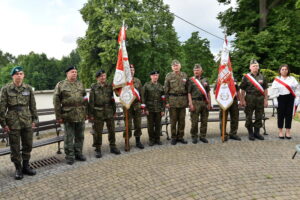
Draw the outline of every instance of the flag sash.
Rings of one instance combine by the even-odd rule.
[[[208,98],[207,93],[203,86],[202,86],[201,82],[194,77],[191,78],[191,79],[200,91],[205,97],[205,101],[208,102]]]
[[[296,97],[296,95],[290,86],[278,78],[275,78],[275,82],[276,81],[285,87],[286,87],[287,91],[288,89],[290,93],[295,97]]]
[[[250,75],[252,74],[245,74],[247,75],[243,75],[255,86],[255,89],[256,87],[263,96],[264,94],[264,90],[262,86]]]

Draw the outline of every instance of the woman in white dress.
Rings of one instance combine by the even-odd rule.
[[[274,106],[278,107],[277,112],[277,123],[279,130],[279,138],[282,139],[286,138],[287,139],[291,139],[291,135],[290,131],[292,122],[293,114],[295,111],[295,106],[299,105],[300,87],[298,81],[292,76],[290,76],[290,70],[288,65],[284,64],[279,67],[279,76],[275,78],[272,84],[270,97],[273,98]],[[283,134],[283,130],[284,124],[286,129],[285,135]]]

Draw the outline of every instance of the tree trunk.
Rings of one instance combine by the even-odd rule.
[[[268,11],[267,4],[267,0],[259,0],[259,12],[260,16],[259,23],[259,31],[262,31],[267,25],[267,19]]]

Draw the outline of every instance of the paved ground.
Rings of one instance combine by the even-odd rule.
[[[165,145],[150,147],[147,144],[145,150],[139,150],[133,147],[129,153],[124,152],[123,140],[120,133],[117,138],[117,143],[122,150],[122,155],[118,156],[110,154],[106,143],[103,149],[104,156],[100,159],[94,158],[94,152],[91,147],[91,137],[87,130],[84,151],[88,158],[88,162],[76,162],[73,166],[69,166],[62,162],[58,164],[37,169],[38,174],[33,177],[26,177],[21,181],[15,181],[12,177],[14,172],[13,167],[9,160],[9,156],[0,157],[0,199],[108,199],[221,199],[251,199],[300,199],[300,155],[294,160],[290,159],[294,151],[295,144],[300,143],[300,136],[296,134],[300,127],[300,122],[293,122],[293,140],[277,140],[276,118],[272,118],[267,121],[267,130],[270,134],[265,141],[248,141],[244,122],[240,123],[239,135],[242,136],[242,142],[232,141],[221,143],[219,136],[218,123],[209,123],[208,138],[211,144],[192,144],[189,132],[190,124],[187,117],[186,137],[190,143],[186,145],[171,146],[164,135],[162,139]],[[56,145],[52,145],[33,150],[32,155],[32,161],[54,156],[63,159],[63,155],[56,155]],[[147,142],[147,131],[143,130],[143,143]],[[106,134],[103,141],[107,141]]]

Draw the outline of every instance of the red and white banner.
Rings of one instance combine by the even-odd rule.
[[[225,40],[223,45],[223,49],[221,55],[221,59],[219,68],[219,72],[216,90],[215,95],[216,100],[221,108],[224,110],[228,109],[231,105],[236,94],[236,89],[232,72],[232,70],[229,53],[229,48],[227,39],[225,36]]]
[[[260,93],[264,96],[264,90],[262,86],[255,80],[257,79],[254,79],[254,76],[253,78],[249,72],[248,74],[243,75],[256,87],[254,88],[257,88],[258,89]]]
[[[296,97],[296,94],[295,93],[290,86],[283,81],[276,77],[275,80],[276,81],[285,87],[286,87],[287,91],[288,89],[290,93],[295,97]]]
[[[113,85],[114,89],[117,89],[114,91],[117,91],[120,97],[120,101],[128,110],[135,99],[136,98],[140,99],[138,91],[134,88],[133,82],[133,78],[131,74],[130,69],[126,47],[126,29],[123,21],[123,25],[120,30],[118,38],[118,42],[120,46],[119,48],[117,66],[116,64],[116,69],[113,81]]]
[[[191,78],[191,79],[195,84],[200,91],[205,97],[205,101],[208,102],[208,97],[207,93],[205,89],[202,85],[201,82],[194,77]]]

